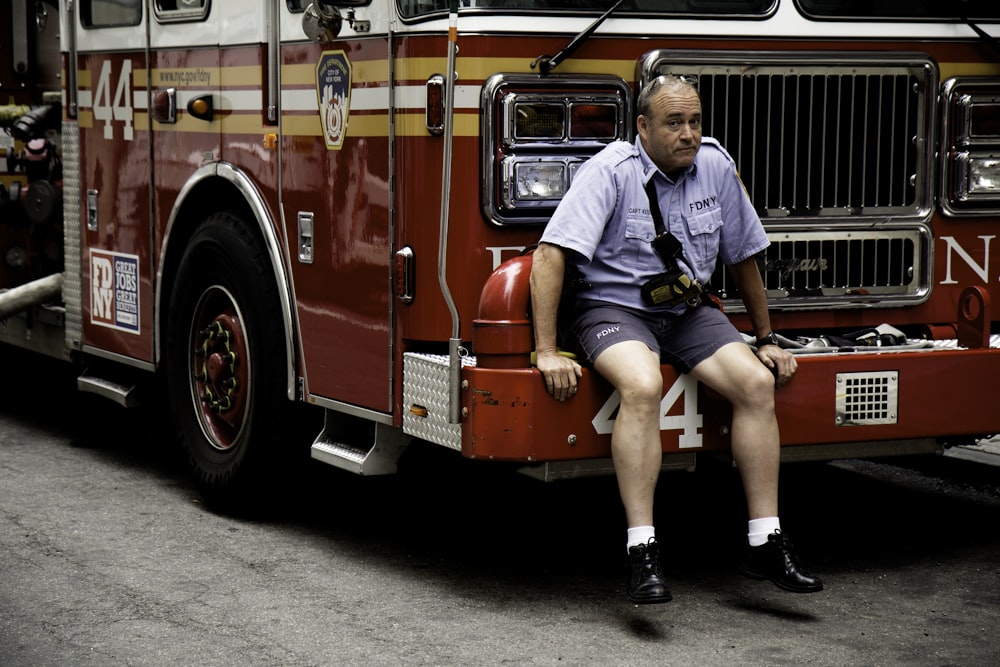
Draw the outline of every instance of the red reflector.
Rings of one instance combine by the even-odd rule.
[[[152,99],[151,114],[154,120],[160,123],[172,123],[176,122],[175,92],[172,88],[164,90],[158,90],[153,93]]]
[[[433,135],[439,135],[443,133],[444,127],[444,77],[440,75],[432,75],[428,80],[426,84],[426,95],[425,124],[428,131]]]
[[[412,302],[414,298],[414,287],[415,278],[414,255],[412,248],[407,246],[395,252],[393,269],[394,287],[394,296],[402,302],[407,304]]]

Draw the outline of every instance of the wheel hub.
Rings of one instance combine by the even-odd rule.
[[[194,378],[201,408],[203,421],[212,432],[214,444],[218,449],[227,449],[233,446],[245,413],[247,397],[246,343],[242,326],[238,318],[228,313],[220,313],[205,327],[198,332],[195,341]]]

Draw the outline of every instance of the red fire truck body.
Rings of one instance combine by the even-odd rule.
[[[284,443],[288,406],[301,403],[326,416],[314,438],[313,457],[359,473],[392,472],[400,452],[414,437],[457,450],[467,457],[523,462],[545,479],[607,471],[617,395],[586,368],[578,396],[563,403],[552,400],[531,363],[530,250],[580,164],[612,140],[634,140],[634,98],[643,81],[666,72],[693,78],[703,98],[705,134],[717,137],[733,156],[773,244],[761,261],[775,330],[803,344],[795,379],[776,393],[784,454],[793,460],[927,451],[1000,432],[1000,354],[991,304],[1000,278],[1000,73],[995,6],[972,2],[965,18],[879,0],[851,15],[823,0],[741,0],[675,3],[471,2],[449,12],[448,3],[377,0],[331,3],[182,0],[16,0],[9,11],[14,39],[0,80],[11,99],[0,120],[9,130],[0,240],[3,247],[0,341],[81,363],[80,387],[131,405],[144,381],[162,373],[181,440],[205,488],[224,494],[267,475],[265,463]],[[728,449],[730,411],[725,401],[665,365],[662,428],[665,467],[692,467],[698,452]],[[877,347],[828,342],[832,337],[882,326],[906,333],[906,341]],[[720,267],[713,282],[738,328],[750,329]],[[42,109],[62,110],[54,123]]]

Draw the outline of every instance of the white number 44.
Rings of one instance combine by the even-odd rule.
[[[699,431],[703,424],[703,416],[698,410],[697,381],[689,375],[679,375],[662,400],[660,406],[660,430],[681,430],[677,444],[681,448],[696,448],[702,446],[702,436]],[[600,434],[611,434],[614,424],[613,415],[617,414],[620,404],[620,394],[615,389],[592,421],[595,431]],[[683,396],[683,410],[680,415],[666,415],[678,400]]]
[[[93,107],[93,113],[95,120],[104,120],[104,138],[110,140],[114,138],[113,121],[119,121],[124,123],[124,140],[132,141],[134,136],[133,123],[134,115],[132,97],[132,61],[125,59],[122,64],[115,89],[113,101],[111,91],[111,62],[107,60],[103,62],[94,96]]]

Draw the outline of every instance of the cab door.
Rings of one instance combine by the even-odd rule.
[[[148,19],[142,0],[78,0],[76,15],[70,18],[76,31],[76,72],[78,89],[83,225],[82,233],[83,339],[84,349],[100,351],[141,366],[152,361],[152,283],[154,272],[150,244],[150,141],[147,88],[146,27]]]
[[[337,38],[323,45],[308,41],[302,29],[302,0],[281,3],[281,202],[295,291],[305,391],[311,401],[322,403],[324,399],[386,413],[391,411],[391,311],[390,282],[391,232],[390,205],[390,62],[387,2],[375,2],[354,8],[352,21],[345,20]]]

